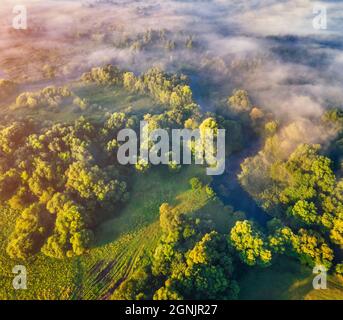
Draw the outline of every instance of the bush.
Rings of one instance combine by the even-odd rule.
[[[335,270],[336,274],[343,275],[343,263],[339,263],[341,264],[337,264],[335,268]]]
[[[191,186],[192,190],[197,190],[201,188],[202,187],[202,183],[199,178],[195,177],[194,177],[190,179],[189,182]]]

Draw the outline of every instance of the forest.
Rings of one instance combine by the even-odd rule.
[[[339,89],[343,82],[342,76],[336,73],[342,66],[342,42],[335,33],[323,35],[304,28],[284,31],[272,17],[277,7],[273,1],[260,1],[256,8],[247,3],[243,13],[235,1],[204,1],[198,7],[195,1],[168,1],[162,4],[153,0],[92,2],[87,5],[77,0],[62,2],[48,0],[44,7],[41,1],[29,3],[28,10],[34,17],[27,30],[14,30],[5,23],[0,25],[0,49],[0,174],[0,299],[79,300],[148,300],[343,299],[343,97]],[[127,142],[117,137],[122,129],[137,131],[137,146],[143,138],[140,134],[140,121],[146,121],[150,130],[164,129],[170,136],[174,129],[199,130],[201,138],[209,128],[218,142],[218,133],[225,129],[225,146],[215,154],[225,153],[225,170],[217,175],[208,175],[206,164],[195,163],[199,145],[183,141],[182,148],[191,154],[192,164],[174,162],[172,152],[167,152],[168,165],[155,165],[138,156],[137,163],[123,165],[118,161],[117,152]],[[16,290],[12,285],[15,265],[25,265],[29,276],[26,290]],[[257,9],[274,27],[273,31],[266,30],[257,19],[255,31],[243,24]],[[311,285],[318,265],[328,272],[327,290],[317,290]],[[11,2],[5,1],[0,18],[11,12]],[[296,10],[289,0],[282,5],[289,10]],[[298,14],[303,24],[307,21],[307,15]],[[340,3],[331,3],[332,8],[341,7]],[[283,21],[290,17],[281,15]]]

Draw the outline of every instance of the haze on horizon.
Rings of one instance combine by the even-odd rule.
[[[165,1],[147,0],[136,1],[124,0],[51,0],[47,1],[27,0],[20,2],[28,7],[28,32],[21,34],[14,32],[11,28],[13,6],[19,3],[15,0],[4,0],[0,7],[0,74],[11,79],[19,69],[21,79],[24,73],[33,75],[40,72],[36,62],[40,60],[57,66],[61,77],[78,77],[81,72],[94,66],[112,63],[137,72],[142,72],[153,66],[159,66],[168,71],[183,71],[185,65],[200,74],[207,75],[208,81],[218,92],[230,94],[233,89],[238,87],[246,89],[257,104],[269,109],[283,117],[318,117],[326,107],[342,107],[343,97],[342,89],[343,77],[341,72],[343,65],[343,3],[336,1],[285,0],[241,1],[208,0],[198,1],[169,0]],[[168,30],[175,39],[191,35],[198,47],[192,51],[177,47],[170,53],[160,49],[135,51],[131,48],[119,47],[114,44],[126,38],[133,38],[149,30]],[[313,29],[314,5],[326,6],[328,26],[327,30]],[[211,100],[202,100],[205,108],[210,108]],[[39,50],[37,57],[30,52]]]

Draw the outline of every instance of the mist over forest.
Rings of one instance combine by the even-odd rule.
[[[153,66],[162,66],[168,71],[182,70],[183,65],[208,75],[216,90],[229,91],[237,87],[243,87],[249,91],[258,105],[262,105],[284,116],[296,117],[301,116],[309,117],[318,115],[323,108],[342,105],[342,54],[343,42],[341,34],[343,19],[340,14],[343,8],[343,4],[338,1],[330,1],[326,3],[329,16],[327,30],[315,30],[312,25],[313,15],[313,1],[300,0],[296,1],[93,1],[26,1],[29,13],[29,28],[25,36],[16,36],[8,26],[8,22],[12,17],[11,1],[2,1],[1,20],[1,73],[21,72],[21,76],[32,76],[40,71],[34,61],[55,63],[59,76],[72,76],[86,69],[104,63],[118,63],[134,71],[144,71]],[[164,29],[172,34],[171,41],[187,42],[187,37],[192,37],[196,50],[190,52],[181,43],[171,52],[166,54],[164,48],[159,48],[136,50],[131,46],[119,45],[128,38],[133,40],[148,30],[160,30]],[[16,55],[18,60],[13,70],[6,70],[6,59],[16,59]],[[35,53],[29,61],[22,57]],[[53,51],[53,55],[47,55],[48,51]],[[68,60],[62,64],[60,59]]]

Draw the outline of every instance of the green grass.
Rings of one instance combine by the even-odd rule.
[[[243,271],[239,283],[241,289],[240,294],[240,299],[245,300],[267,300],[271,299],[278,300],[336,300],[334,299],[343,300],[343,278],[332,275],[328,275],[327,289],[315,290],[312,284],[313,278],[317,275],[312,273],[311,269],[302,265],[296,260],[286,257],[281,257],[268,268],[263,268],[253,267]]]
[[[157,104],[148,96],[130,92],[121,87],[107,86],[101,86],[94,84],[75,83],[71,85],[71,89],[74,93],[82,98],[86,99],[92,104],[96,104],[101,106],[106,109],[116,111],[124,111],[131,107],[133,111],[142,113],[143,114],[147,112],[151,112],[155,109],[160,111],[159,112],[163,111],[163,107]]]
[[[145,174],[137,174],[134,178],[133,188],[131,192],[131,199],[123,210],[120,215],[103,223],[98,229],[96,233],[99,245],[112,241],[119,235],[130,230],[134,230],[139,229],[154,222],[158,221],[159,215],[159,207],[164,202],[168,202],[173,205],[177,203],[177,197],[190,188],[189,181],[191,177],[203,175],[203,169],[198,166],[185,166],[179,173],[169,173],[166,167],[154,169]]]

